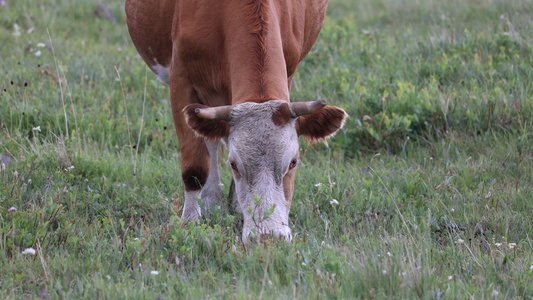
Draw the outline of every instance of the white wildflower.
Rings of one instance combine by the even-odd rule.
[[[36,126],[38,127],[34,127],[32,130],[41,132],[41,130],[40,126]]]
[[[509,243],[508,245],[509,249],[513,249],[516,245],[516,243]]]
[[[21,252],[21,254],[26,255],[28,254],[35,255],[36,253],[35,249],[31,248],[26,248],[25,250]]]
[[[455,209],[454,211],[454,208],[451,208],[451,212],[454,213]]]
[[[301,265],[303,266],[307,266],[308,265],[304,262],[303,261]]]
[[[318,182],[320,183],[316,183],[315,186],[315,187],[319,187],[322,186],[322,183]]]
[[[325,241],[322,241],[321,243],[321,247],[324,247],[325,245]]]
[[[388,273],[386,272],[388,271],[384,270],[382,272],[384,275]]]
[[[42,55],[42,52],[39,50],[35,52],[34,55],[38,57]]]
[[[459,240],[458,238],[455,242],[456,244],[460,244],[464,243],[464,240],[459,238]]]
[[[32,179],[30,179],[32,178],[28,179],[28,184],[31,184],[32,183]]]
[[[453,278],[453,277],[451,274],[449,277],[448,275],[448,279],[450,282]]]
[[[159,275],[159,272],[154,270],[155,271],[151,271],[150,274],[153,275]]]
[[[109,281],[111,278],[111,276],[110,275],[106,275],[106,277]]]
[[[499,247],[503,244],[501,243],[495,243],[496,246]]]
[[[13,174],[14,178],[17,179],[19,175],[19,173],[15,170]]]
[[[392,254],[389,252],[387,252],[387,255],[390,257],[392,257]]]
[[[13,27],[14,29],[13,35],[16,37],[19,37],[21,35],[20,31],[20,27],[19,25],[15,23]]]
[[[492,297],[494,298],[500,293],[496,290],[493,290],[492,293]]]
[[[336,199],[332,199],[330,202],[331,205],[339,205],[339,203]]]
[[[46,46],[46,44],[42,43],[38,43],[37,46],[38,47],[42,48]]]

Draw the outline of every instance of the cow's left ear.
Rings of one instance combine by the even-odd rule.
[[[332,107],[325,107],[314,113],[298,117],[296,121],[296,128],[297,134],[303,136],[307,142],[316,143],[332,136],[341,128],[343,127],[347,114],[343,109],[331,106]]]

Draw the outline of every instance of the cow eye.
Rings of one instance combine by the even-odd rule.
[[[231,161],[230,164],[231,167],[234,171],[239,172],[237,166],[235,162]]]
[[[297,166],[298,162],[298,158],[293,158],[290,163],[289,167],[289,171],[290,170]]]

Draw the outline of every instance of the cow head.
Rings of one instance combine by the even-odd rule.
[[[238,206],[244,215],[243,239],[246,240],[250,234],[269,234],[291,240],[291,232],[287,222],[292,199],[296,171],[299,161],[299,149],[298,136],[302,135],[307,141],[317,142],[333,135],[343,126],[346,114],[342,109],[335,107],[326,107],[326,100],[311,102],[290,103],[280,100],[274,100],[263,103],[248,102],[232,106],[209,107],[199,104],[191,104],[184,109],[188,125],[199,135],[209,140],[223,139],[229,152],[228,163],[232,169]]]

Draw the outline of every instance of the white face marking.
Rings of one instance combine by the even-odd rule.
[[[154,58],[154,62],[155,64],[151,66],[152,69],[158,79],[163,83],[168,85],[170,81],[169,78],[170,78],[169,75],[170,68],[159,64],[156,58]]]
[[[246,239],[249,234],[272,234],[276,237],[283,237],[289,240],[291,236],[288,224],[288,213],[283,186],[283,178],[289,170],[290,163],[298,154],[299,145],[294,119],[284,126],[276,126],[272,119],[272,115],[284,101],[278,100],[260,104],[254,103],[244,103],[234,106],[230,123],[231,127],[227,143],[230,164],[234,164],[238,171],[234,171],[235,186],[239,205],[244,215],[243,239]],[[272,211],[268,218],[263,218],[265,212]],[[253,218],[249,211],[251,207],[253,214]]]

